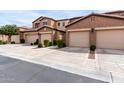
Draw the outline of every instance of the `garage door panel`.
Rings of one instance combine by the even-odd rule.
[[[69,35],[69,46],[78,47],[89,47],[89,32],[70,32]]]
[[[122,30],[118,30],[116,31],[98,31],[97,34],[97,48],[101,48],[116,49],[124,49],[124,31]]]
[[[27,35],[26,38],[26,43],[33,43],[38,39],[38,35]]]
[[[41,41],[43,44],[44,40],[47,40],[51,41],[51,34],[42,34],[41,37]]]

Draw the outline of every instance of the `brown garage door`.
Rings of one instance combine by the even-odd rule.
[[[47,40],[51,41],[51,34],[42,34],[41,37],[41,41],[43,44],[44,40]]]
[[[69,32],[69,46],[76,47],[89,47],[89,32],[85,32],[81,31],[83,32]]]
[[[124,49],[124,30],[117,30],[115,31],[97,31],[97,48],[103,48],[118,49]]]
[[[31,35],[27,35],[26,38],[26,43],[33,43],[38,39],[38,35],[37,35],[29,34]]]

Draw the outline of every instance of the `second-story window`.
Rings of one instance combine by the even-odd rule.
[[[47,22],[43,22],[43,26],[47,26],[48,25]]]
[[[60,23],[58,23],[58,26],[60,26]]]
[[[40,24],[41,23],[35,23],[35,28],[38,28]]]
[[[63,22],[63,26],[65,26],[65,22]]]
[[[48,24],[48,20],[46,19],[44,20],[43,21],[43,26],[47,26]]]

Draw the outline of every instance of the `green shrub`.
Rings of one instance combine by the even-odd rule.
[[[49,40],[44,40],[44,46],[47,47],[49,46]]]
[[[7,41],[3,41],[3,44],[7,44]]]
[[[20,39],[20,43],[25,43],[25,40],[24,39]]]
[[[42,48],[43,47],[42,43],[39,43],[38,46],[38,48]]]
[[[38,45],[39,41],[38,38],[34,43],[34,45]]]
[[[66,47],[66,44],[64,42],[63,47]]]
[[[52,46],[53,45],[52,42],[49,42],[49,46]]]
[[[95,51],[96,49],[96,45],[91,45],[90,47],[90,51]]]
[[[65,46],[65,44],[63,40],[57,40],[57,44],[58,48],[66,47]]]
[[[2,39],[1,41],[0,39],[0,45],[4,44],[3,43]]]
[[[32,43],[30,43],[30,45],[35,45]]]
[[[4,41],[0,40],[0,45],[5,44],[7,44],[7,41]]]
[[[57,40],[53,40],[53,45],[56,46],[57,44]]]
[[[33,44],[34,45],[38,45],[35,41]]]
[[[15,41],[12,41],[11,44],[15,44]]]

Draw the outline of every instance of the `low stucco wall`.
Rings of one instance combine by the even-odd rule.
[[[9,42],[8,41],[8,36],[6,35],[0,35],[0,40],[5,41]]]
[[[14,41],[16,43],[20,43],[20,36],[18,35],[14,35],[11,37],[11,41]]]
[[[18,35],[12,35],[11,37],[11,41],[14,41],[16,43],[20,43],[20,36]],[[8,36],[6,35],[0,35],[0,40],[5,41],[9,42],[8,41]]]

